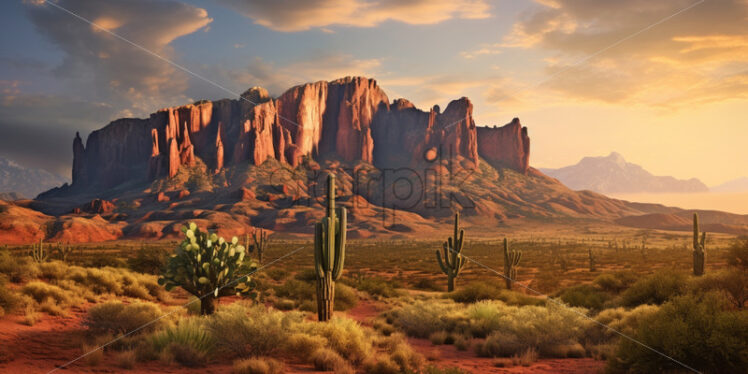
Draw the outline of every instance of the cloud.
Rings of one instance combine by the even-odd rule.
[[[674,107],[707,102],[746,98],[748,94],[742,73],[748,61],[748,2],[740,0],[706,1],[674,16],[678,12],[696,3],[696,0],[683,0],[664,2],[637,0],[623,2],[583,0],[543,0],[523,15],[503,39],[500,48],[520,48],[544,51],[553,55],[547,61],[547,81],[540,86],[559,93],[562,100],[570,98],[608,102]]]
[[[169,64],[102,30],[45,3],[27,3],[27,14],[38,31],[60,49],[65,54],[62,63],[53,70],[56,75],[71,79],[76,89],[71,91],[80,96],[107,100],[130,111],[142,114],[153,110],[153,105],[164,105],[180,99],[188,81]],[[173,0],[118,0],[108,1],[58,0],[57,4],[66,9],[161,56],[170,59],[174,57],[174,52],[170,44],[179,37],[190,34],[206,26],[212,21],[205,10]]]
[[[65,96],[23,93],[23,83],[15,81],[2,81],[0,85],[0,144],[0,155],[16,161],[24,165],[46,169],[60,175],[69,176],[72,163],[72,142],[76,131],[80,131],[84,138],[89,131],[102,127],[115,113],[115,109],[107,103],[77,99]]]
[[[487,0],[374,0],[370,1],[360,0],[262,0],[254,1],[232,0],[219,0],[219,2],[254,20],[254,22],[277,31],[289,32],[301,31],[335,25],[357,27],[372,27],[390,20],[416,25],[435,24],[452,18],[469,19],[489,18],[490,14],[490,6]]]

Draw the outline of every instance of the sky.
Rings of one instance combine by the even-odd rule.
[[[424,110],[467,95],[472,101],[478,126],[503,125],[518,116],[531,137],[531,166],[560,167],[576,163],[584,156],[602,156],[614,151],[655,174],[685,178],[698,177],[710,187],[748,174],[748,0],[666,0],[662,1],[526,0],[212,0],[55,0],[10,0],[0,3],[0,155],[30,167],[40,167],[69,178],[72,161],[72,140],[78,130],[83,137],[119,117],[144,117],[161,108],[206,99],[234,98],[251,86],[264,86],[275,96],[296,84],[356,75],[376,78],[391,99],[405,97]],[[81,20],[91,21],[133,45]],[[166,60],[195,73],[189,75]]]

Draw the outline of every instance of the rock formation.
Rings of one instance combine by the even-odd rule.
[[[452,101],[443,112],[436,106],[425,113],[403,98],[391,102],[375,80],[359,77],[349,77],[329,82],[322,81],[295,86],[274,100],[263,88],[253,87],[236,100],[201,101],[193,104],[160,110],[146,119],[127,118],[114,121],[107,126],[90,134],[85,146],[77,133],[74,140],[73,183],[68,192],[103,190],[125,182],[150,180],[175,176],[181,168],[193,166],[198,158],[216,172],[224,167],[246,163],[258,166],[270,158],[296,166],[305,155],[315,158],[333,158],[348,162],[363,161],[381,168],[410,166],[423,161],[434,162],[436,158],[463,158],[478,166],[479,155],[493,165],[510,167],[524,173],[528,170],[529,142],[526,128],[522,128],[517,119],[502,128],[477,128],[472,116],[472,104],[467,97]]]
[[[527,173],[529,166],[530,144],[530,140],[527,132],[527,128],[522,126],[518,118],[514,118],[509,124],[501,127],[479,127],[477,134],[477,143],[480,156],[482,157],[494,167],[507,167],[523,173]]]

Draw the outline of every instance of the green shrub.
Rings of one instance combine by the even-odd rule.
[[[631,309],[626,309],[622,307],[602,310],[593,318],[601,324],[591,323],[585,332],[585,341],[597,345],[610,342],[616,340],[620,337],[617,332],[630,336],[634,334],[642,322],[644,320],[658,311],[660,307],[655,305],[641,305]]]
[[[367,331],[357,322],[351,319],[336,317],[325,323],[307,323],[300,327],[305,332],[311,335],[324,337],[328,342],[327,346],[341,355],[351,362],[358,363],[370,356],[372,352],[372,342],[370,338],[371,331]]]
[[[445,288],[443,286],[436,283],[433,279],[429,278],[421,278],[414,283],[413,286],[416,289],[431,291],[441,291]]]
[[[150,337],[150,346],[155,353],[164,353],[172,358],[179,363],[186,366],[200,366],[209,360],[214,351],[216,344],[212,334],[207,330],[204,322],[197,318],[187,318],[179,321],[176,326],[172,326],[159,330]]]
[[[558,296],[563,302],[571,306],[597,310],[602,309],[604,304],[610,299],[609,295],[593,286],[582,284],[584,285],[579,285],[568,288],[561,291]]]
[[[701,372],[708,373],[744,373],[748,363],[748,311],[737,311],[727,310],[727,302],[719,294],[710,293],[701,296],[687,295],[674,297],[656,312],[641,322],[633,337],[640,344],[627,339],[620,339],[615,358],[608,361],[608,366],[611,372],[622,372],[640,373],[689,371],[681,365],[641,345],[646,345]]]
[[[695,278],[692,282],[690,288],[697,293],[702,293],[710,291],[718,291],[725,295],[735,308],[742,309],[748,300],[748,271],[740,268],[730,268],[717,272],[707,274],[701,277]]]
[[[21,292],[29,296],[39,303],[45,302],[49,303],[53,303],[63,308],[82,301],[79,297],[71,292],[54,285],[39,281],[31,281],[22,288]]]
[[[460,289],[447,294],[448,297],[457,302],[466,303],[472,303],[484,300],[495,300],[500,298],[502,289],[494,285],[490,285],[482,282],[480,283],[470,283],[460,288]]]
[[[438,331],[429,335],[429,339],[432,344],[435,345],[441,345],[445,344],[447,339],[449,335],[449,333],[445,331]]]
[[[327,344],[327,339],[321,336],[316,336],[305,333],[297,332],[290,335],[287,340],[284,349],[289,355],[293,355],[307,361],[314,352],[321,348],[324,348]]]
[[[637,281],[629,288],[620,295],[620,301],[623,306],[633,307],[644,304],[661,304],[676,296],[684,294],[687,289],[687,276],[683,273],[672,271],[660,271]]]
[[[284,367],[283,363],[272,358],[262,357],[255,358],[252,358],[235,361],[234,363],[232,372],[235,374],[279,374],[284,371]]]
[[[358,301],[358,297],[355,292],[352,288],[341,283],[335,284],[335,297],[334,310],[339,311],[344,311],[349,309],[355,306]]]
[[[88,310],[88,313],[84,320],[84,325],[88,327],[90,331],[96,334],[124,334],[129,333],[138,329],[137,333],[152,331],[164,323],[156,319],[163,315],[162,311],[156,304],[139,302],[131,304],[124,304],[118,301],[111,301],[101,304],[95,305]]]

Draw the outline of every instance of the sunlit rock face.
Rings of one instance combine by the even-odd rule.
[[[146,119],[119,119],[90,134],[85,144],[77,134],[74,140],[73,190],[100,190],[126,182],[175,176],[181,168],[195,165],[198,159],[215,172],[228,166],[244,164],[259,165],[271,158],[295,166],[306,156],[316,159],[335,159],[347,162],[362,161],[380,167],[403,167],[455,156],[478,167],[479,155],[493,165],[501,165],[526,173],[529,159],[529,140],[526,129],[516,120],[502,128],[480,128],[474,123],[472,102],[465,97],[452,101],[442,113],[438,105],[427,111],[420,110],[407,100],[399,99],[391,102],[375,80],[361,77],[347,77],[338,80],[309,83],[293,87],[276,98],[260,87],[251,88],[235,100],[202,101],[187,105],[159,110]]]

